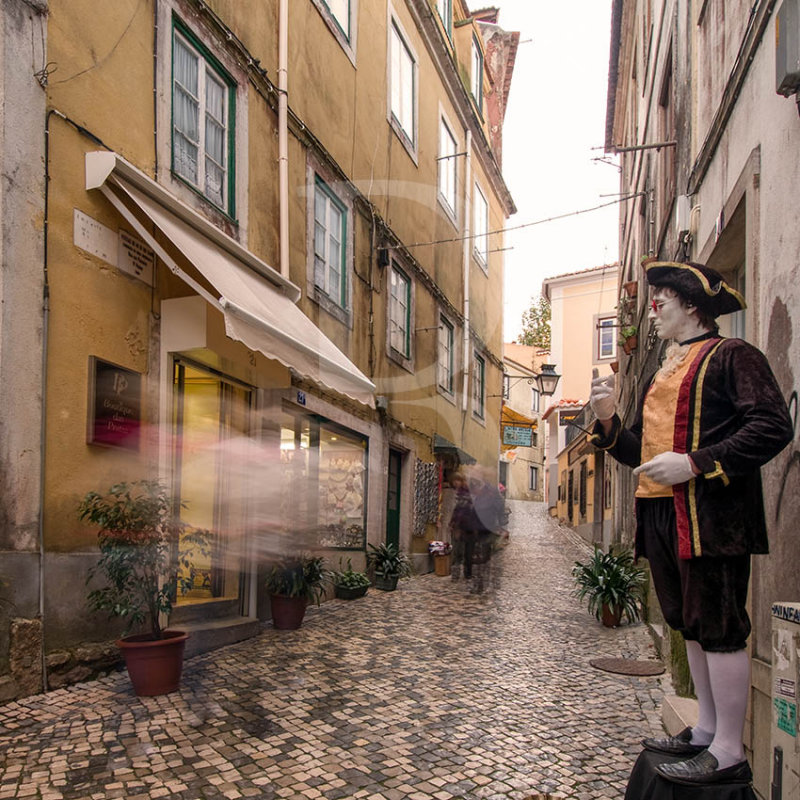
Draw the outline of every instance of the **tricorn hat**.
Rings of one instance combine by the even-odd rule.
[[[649,285],[656,287],[669,287],[678,293],[701,311],[715,317],[745,309],[746,303],[742,295],[726,283],[720,274],[715,270],[702,264],[690,262],[685,263],[661,261],[646,257],[642,263]]]

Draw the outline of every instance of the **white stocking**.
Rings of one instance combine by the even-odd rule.
[[[745,649],[733,652],[705,652],[708,667],[708,671],[716,712],[717,725],[715,735],[709,749],[719,763],[719,768],[723,769],[745,759],[742,739],[750,687],[750,659]]]
[[[717,721],[713,694],[709,677],[707,655],[697,641],[686,641],[687,658],[698,702],[699,715],[697,724],[692,728],[692,744],[709,745],[714,737],[717,725]]]

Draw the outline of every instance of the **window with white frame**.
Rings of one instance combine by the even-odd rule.
[[[391,113],[393,120],[412,147],[416,147],[415,124],[416,86],[416,62],[412,51],[405,39],[396,21],[392,20],[390,27],[390,71]]]
[[[476,350],[473,355],[473,390],[472,394],[473,408],[473,413],[480,418],[483,419],[485,415],[485,360]]]
[[[480,113],[482,114],[483,71],[484,63],[482,50],[476,38],[472,38],[472,59],[471,92]]]
[[[411,283],[409,277],[393,263],[391,270],[389,308],[389,336],[390,348],[406,358],[410,357],[411,298]]]
[[[350,0],[321,0],[345,37],[349,40],[351,32],[351,4]]]
[[[616,357],[616,317],[613,315],[599,315],[595,317],[594,340],[594,362],[601,361],[611,360]]]
[[[452,394],[454,390],[454,327],[444,316],[440,316],[438,335],[438,379],[439,385],[445,392]]]
[[[442,21],[448,36],[452,36],[452,0],[437,0],[436,6],[439,16]]]
[[[207,49],[176,21],[173,30],[172,109],[172,171],[193,187],[218,207],[233,217],[233,138],[231,133],[235,99],[234,82]]]
[[[529,466],[529,472],[528,489],[532,491],[538,490],[539,486],[539,478],[538,473],[539,471],[537,466]]]
[[[537,388],[533,387],[531,389],[531,412],[540,412],[540,392]]]
[[[314,286],[337,305],[345,309],[347,302],[346,244],[347,228],[347,220],[346,209],[330,188],[319,176],[315,176],[314,195]]]
[[[474,217],[473,224],[474,228],[473,251],[476,258],[484,267],[488,268],[488,234],[489,216],[488,203],[485,196],[476,182],[474,189]]]
[[[456,197],[457,143],[444,118],[440,118],[439,133],[439,156],[438,160],[439,196],[451,213],[455,216],[456,204]]]

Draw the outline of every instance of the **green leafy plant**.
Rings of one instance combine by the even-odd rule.
[[[400,552],[396,544],[382,543],[378,545],[368,544],[367,563],[369,568],[373,570],[376,576],[385,577],[395,577],[400,578],[409,577],[411,573],[411,566],[408,556]]]
[[[101,557],[89,571],[87,585],[96,575],[104,575],[106,584],[89,592],[87,599],[90,609],[127,620],[124,636],[136,626],[145,625],[154,641],[162,638],[160,614],[169,615],[178,589],[187,590],[192,579],[176,577],[178,563],[188,569],[195,552],[208,555],[210,532],[202,530],[191,529],[178,519],[176,501],[159,481],[142,480],[115,484],[104,494],[93,491],[86,494],[78,508],[80,520],[100,526],[98,541]]]
[[[619,330],[619,344],[623,344],[629,339],[637,335],[638,331],[637,327],[633,325],[624,325]]]
[[[334,585],[344,588],[354,589],[366,587],[370,587],[370,581],[366,573],[353,570],[350,557],[346,562],[345,568],[340,557],[339,564],[340,569],[331,572],[331,578]]]
[[[306,554],[295,556],[289,556],[273,566],[267,575],[265,584],[267,591],[271,594],[292,597],[303,597],[308,601],[319,605],[325,592],[325,586],[330,576],[324,567],[324,557]]]
[[[572,573],[575,583],[574,595],[580,600],[586,600],[589,612],[600,620],[604,604],[620,611],[631,622],[639,619],[646,575],[645,570],[635,566],[633,555],[629,550],[605,553],[599,548],[595,548],[592,558],[586,563],[576,561]]]

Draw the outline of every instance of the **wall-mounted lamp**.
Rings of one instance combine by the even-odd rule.
[[[555,365],[551,364],[542,364],[540,373],[536,377],[537,386],[542,396],[553,396],[561,376],[555,372]]]

